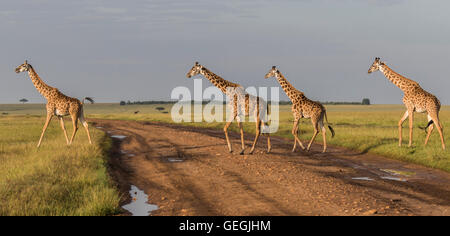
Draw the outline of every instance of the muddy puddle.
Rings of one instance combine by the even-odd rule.
[[[408,180],[405,178],[394,177],[388,176],[383,176],[379,178],[382,178],[380,179],[389,180],[398,181],[402,182],[406,182]]]
[[[389,180],[402,182],[406,182],[410,179],[416,176],[416,172],[403,170],[391,169],[375,169],[370,171],[373,174],[377,175],[378,178],[384,180]],[[357,180],[374,181],[374,179],[369,177],[354,177],[350,178],[353,180]]]
[[[119,139],[122,140],[126,138],[128,136],[120,135],[111,135],[111,138]]]
[[[359,180],[370,181],[374,181],[374,179],[367,177],[352,177],[352,180]]]
[[[130,191],[129,191],[131,199],[131,203],[130,203],[126,205],[122,206],[122,208],[128,211],[133,215],[131,216],[148,216],[152,213],[151,212],[158,209],[158,205],[150,204],[148,203],[149,197],[146,193],[135,186],[133,184]]]

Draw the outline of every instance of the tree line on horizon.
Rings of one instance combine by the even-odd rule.
[[[174,104],[180,101],[158,101],[154,100],[148,101],[134,101],[132,102],[128,100],[129,101],[120,101],[119,105],[144,105],[165,104]],[[365,98],[360,102],[336,102],[330,101],[322,102],[322,104],[331,105],[371,105],[370,100],[369,98]],[[292,101],[278,101],[279,105],[292,105]],[[202,104],[207,104],[211,102],[213,102],[222,103],[219,101],[204,100],[203,99]],[[192,100],[190,101],[185,101],[192,103],[192,104],[197,102]],[[226,104],[226,101],[223,101],[223,104]]]

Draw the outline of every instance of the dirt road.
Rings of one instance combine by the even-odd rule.
[[[249,155],[229,154],[227,150],[223,132],[219,130],[203,129],[167,124],[146,122],[100,120],[91,120],[93,124],[111,135],[122,135],[127,137],[113,136],[114,145],[109,164],[111,174],[124,196],[123,205],[131,201],[128,192],[131,185],[135,185],[149,195],[149,203],[158,205],[159,209],[150,214],[155,215],[450,215],[450,174],[444,172],[368,154],[363,154],[341,148],[329,147],[327,154],[321,154],[322,146],[315,144],[310,153],[299,151],[295,153],[290,153],[292,141],[276,137],[272,137],[273,151],[269,154],[265,154],[265,139],[261,139],[255,154]],[[235,150],[239,147],[239,134],[230,134]],[[246,139],[248,148],[253,137],[249,135]]]

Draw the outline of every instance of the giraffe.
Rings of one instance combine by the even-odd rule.
[[[305,95],[290,84],[279,70],[274,65],[270,70],[265,76],[266,79],[273,77],[275,77],[286,94],[289,97],[293,104],[291,109],[293,113],[294,119],[294,123],[292,131],[292,135],[294,136],[294,145],[291,152],[295,152],[297,143],[299,144],[302,150],[306,150],[303,144],[299,139],[298,134],[299,124],[300,118],[310,118],[314,129],[314,133],[306,149],[308,152],[320,129],[322,131],[323,141],[323,152],[326,152],[327,147],[326,140],[326,129],[324,126],[324,118],[332,134],[332,137],[334,137],[335,133],[333,129],[328,122],[327,118],[326,111],[323,105],[318,102],[308,99]]]
[[[243,128],[241,122],[240,116],[242,115],[242,110],[245,109],[245,115],[247,116],[252,112],[255,119],[256,127],[256,134],[249,154],[253,154],[258,140],[261,133],[261,128],[266,128],[267,124],[265,121],[265,111],[267,104],[262,98],[251,95],[245,92],[241,85],[234,83],[228,81],[215,74],[197,62],[196,61],[191,70],[187,73],[187,77],[190,78],[196,75],[201,74],[224,93],[230,100],[229,104],[232,115],[227,119],[227,123],[224,127],[224,131],[228,147],[230,153],[232,152],[232,148],[227,131],[232,122],[235,120],[237,121],[241,136],[241,150],[240,154],[243,155],[245,149]],[[271,149],[270,136],[267,132],[267,153],[270,153]]]
[[[409,116],[409,142],[408,147],[412,147],[413,124],[414,112],[427,113],[428,125],[424,128],[429,130],[428,131],[425,141],[425,145],[427,145],[430,136],[433,130],[433,123],[436,127],[440,136],[442,147],[445,151],[445,144],[443,134],[443,127],[439,120],[439,112],[441,105],[439,100],[433,95],[421,88],[418,83],[395,72],[377,57],[371,66],[368,71],[369,74],[378,70],[384,74],[386,78],[403,91],[404,94],[403,101],[407,109],[400,121],[398,122],[399,138],[399,146],[402,146],[402,124]]]
[[[84,117],[83,107],[85,99],[92,103],[94,102],[92,98],[87,97],[81,102],[77,99],[66,96],[57,89],[48,85],[41,79],[32,66],[26,62],[15,69],[16,73],[27,71],[30,78],[38,91],[47,101],[46,107],[47,115],[46,119],[37,147],[39,148],[48,125],[53,116],[57,116],[60,122],[61,128],[63,129],[67,145],[72,143],[78,128],[78,118],[83,125],[88,135],[89,144],[92,144],[87,122]],[[73,126],[73,131],[70,141],[68,138],[64,123],[63,117],[68,115],[71,115]]]

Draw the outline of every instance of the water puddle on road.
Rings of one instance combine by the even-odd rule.
[[[157,205],[147,203],[149,199],[148,195],[143,191],[136,187],[136,186],[132,185],[130,191],[129,191],[132,201],[128,204],[121,207],[133,214],[131,215],[134,216],[148,216],[152,213],[151,212],[158,209]]]
[[[355,180],[359,180],[370,181],[374,181],[374,179],[367,177],[354,177],[351,179]]]
[[[413,176],[417,173],[410,171],[403,171],[391,169],[379,169],[382,171],[388,173],[392,175],[398,176],[399,175],[409,177]]]
[[[404,178],[393,177],[389,176],[383,176],[379,178],[382,178],[380,179],[391,180],[396,181],[405,182],[408,180]]]
[[[122,140],[126,138],[128,136],[120,135],[111,135],[111,138],[114,138]]]

